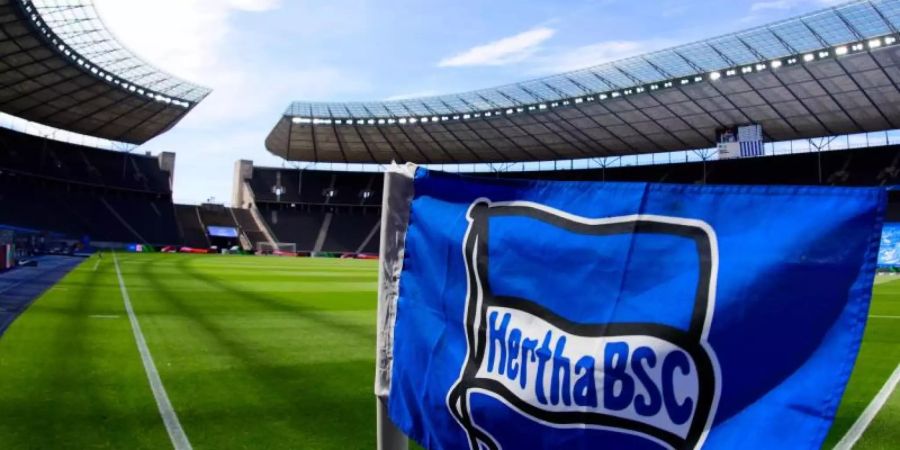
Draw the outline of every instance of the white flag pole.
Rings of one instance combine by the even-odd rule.
[[[408,439],[391,421],[388,415],[387,400],[390,390],[393,355],[393,330],[396,317],[396,304],[399,293],[399,280],[402,269],[403,257],[413,191],[413,179],[416,169],[414,165],[399,166],[393,165],[385,174],[383,194],[380,242],[377,337],[375,382],[377,442],[377,450],[408,450]]]
[[[380,398],[376,396],[377,420],[377,450],[408,450],[408,438],[389,420],[387,409],[386,398]]]

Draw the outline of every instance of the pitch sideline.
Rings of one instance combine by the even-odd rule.
[[[833,449],[838,450],[851,450],[859,440],[870,425],[889,398],[900,381],[900,365],[898,365],[881,389],[876,395],[844,436]]]
[[[152,392],[157,404],[160,414],[175,450],[192,450],[192,447],[181,425],[164,387],[131,304],[130,299],[119,265],[115,252],[113,252],[113,260],[125,308],[130,321],[135,339],[145,370]]]

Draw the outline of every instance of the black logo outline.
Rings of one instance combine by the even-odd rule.
[[[469,409],[469,397],[472,391],[489,394],[530,420],[555,428],[578,426],[607,429],[638,435],[674,449],[693,449],[701,447],[711,427],[721,390],[720,369],[714,352],[706,340],[714,311],[718,264],[718,251],[715,233],[709,225],[699,220],[653,215],[637,215],[598,219],[590,219],[573,215],[539,204],[525,201],[495,202],[481,198],[472,203],[467,214],[469,225],[462,246],[467,275],[467,296],[465,314],[467,349],[466,358],[457,380],[447,394],[446,403],[452,415],[468,435],[470,450],[501,450],[500,446],[492,436],[474,422]],[[690,324],[688,331],[657,323],[621,323],[585,324],[568,321],[542,306],[527,299],[493,296],[487,279],[488,257],[488,220],[498,216],[519,216],[532,218],[575,233],[597,235],[652,233],[674,235],[691,239],[696,243],[700,265],[700,272]],[[686,438],[639,421],[601,413],[576,411],[552,412],[537,407],[519,398],[497,380],[476,377],[486,353],[487,309],[492,306],[500,306],[521,311],[536,316],[565,332],[581,336],[601,337],[624,336],[648,336],[666,341],[687,352],[697,368],[698,396]]]

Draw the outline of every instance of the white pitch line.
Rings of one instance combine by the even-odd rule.
[[[131,304],[130,299],[119,266],[115,252],[113,252],[113,259],[124,305],[130,321],[135,339],[145,370],[149,383],[163,421],[175,450],[192,450],[192,447],[180,423],[166,392],[159,374]]]
[[[891,282],[896,281],[900,278],[896,275],[887,275],[883,276],[880,276],[876,277],[874,281],[874,285],[877,285]]]
[[[98,257],[93,267],[92,271],[96,271],[98,269],[99,265],[102,260],[102,258],[100,257]]]
[[[871,315],[868,317],[872,318],[881,319],[900,319],[900,316],[888,315]]]
[[[857,420],[835,447],[835,450],[848,450],[854,447],[886,402],[900,381],[900,365],[898,365],[887,381],[866,408]]]

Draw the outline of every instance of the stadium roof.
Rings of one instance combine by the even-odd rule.
[[[495,88],[450,95],[382,102],[319,103],[293,102],[265,141],[273,154],[297,161],[386,163],[393,160],[426,163],[458,163],[557,160],[714,147],[716,128],[753,123],[763,124],[767,140],[785,140],[900,128],[900,34],[900,0],[857,1],[765,26],[558,75]]]
[[[90,0],[0,0],[0,111],[35,122],[78,133],[117,141],[140,144],[168,130],[209,93],[208,89],[186,82],[153,67],[122,46],[106,28]]]

